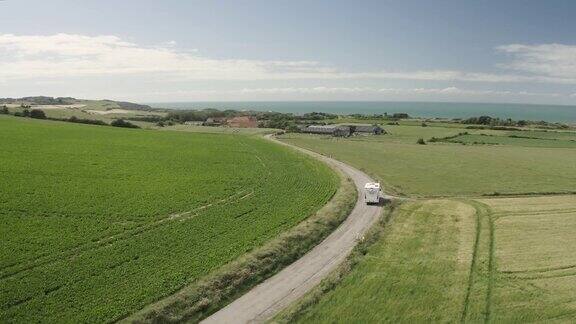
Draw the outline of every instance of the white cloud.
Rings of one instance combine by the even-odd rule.
[[[532,46],[515,44],[498,47],[499,51],[507,53],[512,56],[512,62],[504,66],[524,74],[501,74],[443,70],[350,72],[313,61],[290,61],[230,59],[215,59],[199,55],[197,51],[178,49],[175,41],[169,41],[160,46],[147,47],[123,40],[115,36],[91,36],[67,34],[60,34],[45,36],[22,36],[4,33],[0,38],[0,80],[27,79],[51,79],[81,76],[149,74],[158,79],[181,80],[271,80],[316,79],[330,80],[337,79],[387,79],[429,81],[463,81],[497,83],[512,82],[542,82],[576,84],[576,46],[553,44]]]
[[[574,103],[576,92],[565,90],[565,94],[518,91],[519,86],[535,89],[527,83],[546,83],[576,85],[576,46],[555,44],[533,45],[512,44],[498,47],[497,51],[509,55],[509,62],[499,66],[505,69],[498,73],[471,72],[446,69],[407,71],[380,70],[376,71],[347,71],[337,67],[314,61],[296,61],[225,59],[211,58],[193,49],[181,49],[174,40],[153,46],[144,46],[113,36],[94,36],[63,34],[43,36],[29,36],[0,34],[0,82],[4,96],[33,95],[37,94],[84,96],[93,98],[114,97],[120,99],[159,101],[184,100],[260,100],[324,99],[343,100],[352,99],[389,100],[433,99],[444,100],[506,100]],[[470,90],[472,82],[488,84],[495,90]],[[506,83],[515,83],[510,91],[499,89]],[[407,88],[393,87],[407,84]],[[211,79],[218,82],[203,82]],[[385,83],[391,87],[382,87]]]
[[[501,96],[530,96],[557,97],[563,95],[556,93],[543,93],[520,91],[484,90],[463,89],[453,86],[441,88],[383,88],[361,87],[331,87],[319,86],[317,87],[297,87],[275,88],[246,88],[239,90],[224,91],[220,93],[233,94],[233,93],[240,94],[363,94],[375,94],[414,95],[439,95],[462,96],[478,96],[482,95]],[[211,93],[217,93],[216,90]]]
[[[518,44],[512,44],[498,47],[497,49],[512,56],[512,62],[500,66],[514,70],[535,75],[539,80],[543,81],[573,83],[576,78],[576,46],[572,45],[554,44],[526,45]]]
[[[271,61],[210,59],[187,51],[179,51],[175,49],[175,42],[156,47],[145,47],[124,41],[114,36],[90,36],[63,34],[48,36],[20,36],[5,34],[0,36],[0,78],[7,79],[83,76],[88,75],[143,74],[147,73],[179,75],[192,79],[223,79],[221,80],[275,78],[277,74],[284,74],[288,77],[296,77],[300,74],[331,72],[316,62],[298,61],[285,62],[281,61]]]

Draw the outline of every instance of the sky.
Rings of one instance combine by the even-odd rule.
[[[323,100],[499,102],[576,105],[576,0],[508,0],[504,1],[460,0],[347,1],[283,0],[227,1],[126,0],[120,1],[0,0],[0,97],[16,97],[37,95],[70,96],[79,98],[128,100],[137,102]]]

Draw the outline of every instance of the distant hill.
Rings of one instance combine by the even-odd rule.
[[[30,96],[32,97],[12,98],[0,98],[0,105],[5,104],[21,104],[33,106],[42,105],[42,106],[51,105],[75,105],[82,104],[84,105],[104,108],[104,110],[117,108],[129,110],[154,110],[150,106],[130,102],[107,100],[92,100],[78,99],[70,97],[59,97],[37,96]]]

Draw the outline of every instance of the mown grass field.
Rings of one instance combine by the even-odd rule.
[[[0,222],[0,322],[109,322],[123,317],[177,290],[269,240],[303,220],[329,200],[339,184],[339,178],[320,162],[255,137],[138,130],[55,122],[0,116]]]
[[[544,322],[574,322],[576,318],[576,261],[574,228],[576,224],[576,195],[521,198],[496,198],[477,200],[435,200],[405,202],[396,212],[377,242],[371,246],[358,264],[332,289],[323,294],[316,304],[282,315],[280,319],[299,323],[402,322],[486,322],[509,323]]]
[[[475,212],[474,208],[461,202],[446,200],[431,201],[406,203],[397,210],[390,224],[383,234],[382,239],[370,247],[362,262],[333,290],[327,293],[318,304],[296,320],[303,323],[361,323],[404,322],[408,323],[421,322],[459,322],[462,312],[462,302],[466,297],[466,290],[473,246],[474,222]]]
[[[490,207],[494,224],[494,257],[495,269],[492,280],[494,281],[491,297],[492,309],[490,318],[496,322],[576,322],[576,249],[576,236],[574,232],[576,225],[576,196],[552,196],[550,197],[491,199],[481,201]]]
[[[448,142],[467,144],[477,144],[500,145],[527,147],[558,148],[576,148],[576,140],[568,139],[549,138],[527,137],[527,135],[518,135],[504,136],[481,134],[465,134],[449,139]]]
[[[500,137],[510,142],[509,145],[462,145],[458,143],[429,143],[425,145],[416,144],[417,138],[424,138],[453,136],[465,131],[476,132],[480,131],[454,128],[409,126],[384,126],[392,134],[379,136],[360,136],[344,139],[327,136],[300,134],[287,134],[280,137],[284,141],[319,152],[350,164],[372,175],[386,185],[386,190],[413,196],[473,196],[498,193],[505,194],[564,192],[574,192],[576,180],[576,151],[569,140],[537,140]],[[532,141],[549,143],[547,147],[536,145],[519,145],[518,141],[523,142]],[[496,138],[496,136],[470,135],[485,138]],[[563,147],[553,146],[558,143],[568,143]],[[505,131],[499,131],[502,136],[507,135]]]

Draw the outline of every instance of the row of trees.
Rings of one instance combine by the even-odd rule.
[[[481,125],[485,126],[496,127],[521,127],[531,125],[546,127],[561,128],[568,128],[568,126],[563,124],[557,123],[551,123],[544,121],[512,120],[514,119],[508,118],[504,119],[496,117],[486,116],[480,116],[478,117],[473,117],[459,121],[463,124]]]

